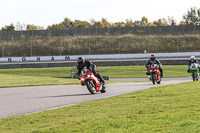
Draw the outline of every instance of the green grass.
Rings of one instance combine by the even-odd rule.
[[[145,66],[141,66],[142,65],[138,66],[121,66],[99,67],[97,68],[103,76],[104,75],[110,75],[111,78],[143,78],[147,77],[146,74],[146,70]],[[191,75],[187,73],[187,65],[165,65],[163,66],[164,72],[164,77],[186,77]]]
[[[67,68],[31,68],[13,69],[1,69],[0,72],[0,87],[8,87],[27,86],[46,85],[61,85],[72,84],[76,84],[80,83],[77,79],[63,78],[57,78],[60,77],[69,77],[71,68],[69,67],[65,67]]]
[[[23,86],[54,85],[61,85],[74,84],[78,84],[81,82],[76,79],[62,78],[59,77],[70,77],[71,73],[70,74],[71,70],[72,67],[59,67],[55,68],[31,68],[11,69],[0,69],[0,87],[12,87]],[[111,67],[97,67],[97,68],[102,75],[106,76],[110,76],[110,78],[132,78],[147,77],[145,73],[146,73],[146,68],[143,66],[113,66]],[[187,70],[187,66],[183,65],[176,65],[172,66],[166,65],[167,66],[163,66],[164,70],[164,76],[167,77],[180,77],[191,76],[185,71]],[[107,81],[107,83],[112,83],[115,81]]]
[[[80,82],[76,79],[70,79],[58,78],[46,77],[28,76],[14,75],[0,74],[0,86],[1,88],[10,87],[15,87],[22,86],[20,87],[27,86],[34,86],[51,85],[62,85],[73,84],[77,84]]]
[[[154,132],[163,133],[195,133],[200,132],[200,101],[199,97],[200,93],[200,89],[199,82],[189,82],[176,85],[169,85],[160,87],[156,87],[149,89],[135,92],[115,97],[89,102],[84,103],[76,105],[43,112],[29,115],[25,115],[13,117],[9,117],[0,119],[0,133],[60,133],[83,132],[92,133],[96,132],[101,133],[107,132],[106,133],[114,132],[119,133],[128,133],[132,132],[137,133],[156,133]]]

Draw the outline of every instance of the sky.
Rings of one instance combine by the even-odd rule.
[[[125,21],[126,19],[139,20],[144,16],[148,18],[150,22],[152,22],[161,18],[174,17],[174,18],[178,24],[181,21],[183,16],[191,7],[195,7],[200,8],[200,0],[0,0],[0,28],[6,26],[12,24],[16,25],[18,21],[19,23],[24,24],[32,24],[41,26],[45,28],[50,25],[62,22],[66,17],[72,20],[72,21],[77,20],[89,21],[92,19],[99,21],[103,18],[105,18],[110,22],[115,23],[113,22]]]

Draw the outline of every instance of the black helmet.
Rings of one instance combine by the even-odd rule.
[[[150,60],[154,61],[156,57],[156,55],[155,54],[151,54],[151,56]]]
[[[85,61],[84,57],[78,57],[77,62],[80,66],[81,65],[85,63]]]

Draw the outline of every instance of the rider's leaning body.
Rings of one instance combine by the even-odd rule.
[[[100,82],[104,85],[102,86],[105,86],[105,81],[102,77],[99,72],[96,71],[96,65],[91,62],[91,61],[83,59],[85,58],[83,57],[79,57],[77,60],[78,65],[77,66],[77,71],[78,69],[77,75],[78,73],[78,79],[80,76],[81,72],[85,66],[86,68],[87,66],[87,70],[88,68],[98,79],[99,77]]]
[[[153,53],[150,58],[146,63],[145,67],[147,68],[147,72],[149,72],[149,66],[153,64],[157,64],[158,66],[158,68],[161,74],[161,78],[163,78],[163,72],[162,65],[158,59],[156,59],[156,57]]]

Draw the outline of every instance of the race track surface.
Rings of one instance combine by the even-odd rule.
[[[107,91],[106,93],[102,93],[98,92],[97,94],[93,95],[89,93],[86,87],[87,86],[75,85],[65,85],[43,86],[23,87],[7,88],[0,88],[0,118],[25,114],[29,114],[38,112],[46,110],[54,109],[59,107],[68,106],[75,104],[81,103],[94,100],[120,95],[134,91],[146,89],[151,87],[160,86],[171,84],[175,84],[185,82],[192,81],[190,77],[186,77],[188,78],[169,78],[163,79],[162,83],[159,85],[154,85],[150,82],[122,83],[117,83],[107,84]],[[127,79],[128,81],[133,80],[131,81],[135,80],[133,78],[131,79]],[[113,80],[120,81],[119,79],[111,79]],[[149,80],[147,79],[145,78],[145,80]]]

